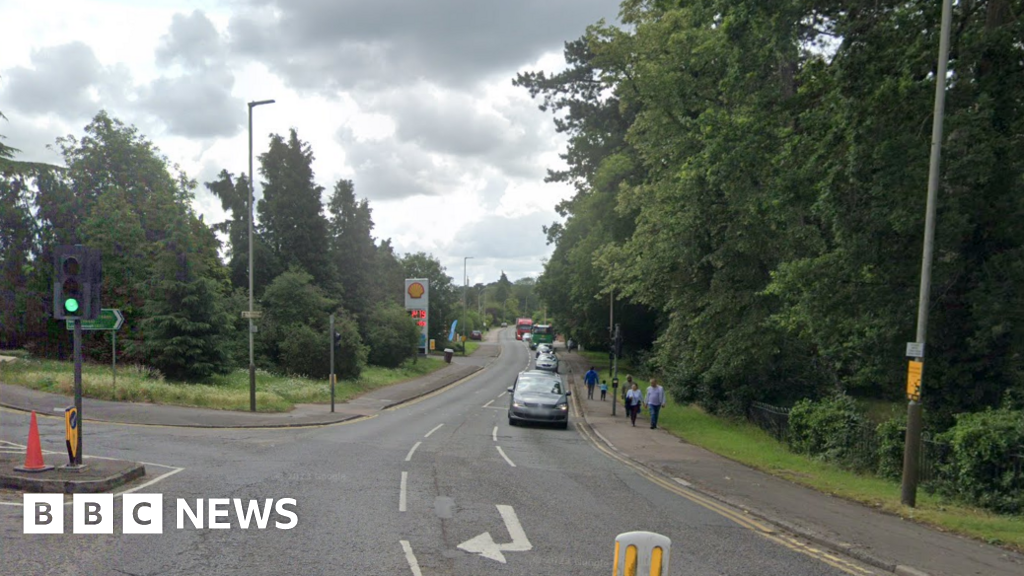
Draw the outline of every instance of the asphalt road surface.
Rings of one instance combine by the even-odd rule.
[[[868,570],[853,562],[803,549],[791,540],[763,534],[664,485],[601,452],[570,420],[570,429],[507,425],[508,387],[533,356],[509,329],[501,332],[502,353],[486,370],[444,391],[355,423],[304,429],[192,429],[88,423],[85,454],[148,462],[146,483],[138,492],[163,494],[162,535],[121,534],[122,498],[115,498],[114,535],[72,534],[69,504],[63,535],[24,535],[21,505],[0,505],[0,575],[78,574],[185,575],[477,575],[486,574],[590,575],[611,573],[616,535],[639,529],[671,537],[671,575],[866,575]],[[193,510],[198,498],[295,499],[296,526],[287,530],[273,527],[286,517],[272,514],[266,529],[242,529],[233,511],[224,518],[230,529],[196,529],[186,516],[184,529],[177,529],[177,499],[185,499]],[[29,419],[20,412],[0,413],[0,440],[23,442]],[[40,418],[44,449],[62,450],[63,419]],[[0,499],[19,503],[21,495],[6,493]]]

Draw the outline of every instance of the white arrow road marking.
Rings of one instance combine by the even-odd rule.
[[[506,562],[503,552],[514,551],[528,551],[532,549],[532,545],[529,541],[520,523],[512,506],[504,505],[495,505],[502,517],[508,532],[512,539],[511,543],[501,544],[495,543],[489,532],[485,532],[459,545],[458,548],[470,553],[475,553],[485,557],[502,563]]]
[[[500,454],[506,461],[511,467],[516,467],[516,465],[504,452],[500,446],[496,446],[497,450]]]
[[[428,437],[440,428],[444,426],[444,423],[441,423],[429,431],[424,437],[426,438]]]
[[[410,461],[413,455],[416,450],[422,443],[423,442],[416,442],[410,450],[405,458],[405,461]]]
[[[401,540],[400,542],[403,548],[407,561],[414,576],[422,576],[422,573],[418,564],[418,562],[412,550],[410,543],[405,540]]]

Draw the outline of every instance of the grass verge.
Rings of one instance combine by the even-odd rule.
[[[942,530],[957,533],[1024,552],[1024,517],[998,515],[979,509],[958,505],[938,496],[919,491],[916,508],[909,508],[900,504],[900,483],[880,478],[848,472],[830,464],[790,452],[786,446],[752,424],[724,419],[710,415],[696,407],[669,404],[661,412],[658,425],[689,442],[752,467],[835,496],[859,502],[880,510],[930,525]]]
[[[159,374],[143,366],[133,365],[118,368],[115,386],[109,365],[83,364],[82,371],[83,395],[90,398],[131,402],[139,402],[244,411],[249,409],[249,375],[247,369],[239,369],[229,374],[216,376],[204,384],[168,382]],[[257,407],[259,412],[281,412],[290,410],[296,403],[325,403],[330,401],[329,381],[292,376],[282,376],[256,370]],[[1,375],[5,383],[58,394],[72,395],[74,390],[72,363],[50,360],[20,359],[13,362],[4,363]],[[337,402],[342,402],[372,390],[428,374],[447,365],[434,358],[420,358],[415,362],[409,361],[394,369],[372,366],[365,368],[357,380],[339,380],[335,390]]]

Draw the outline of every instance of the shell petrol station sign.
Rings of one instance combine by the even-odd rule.
[[[427,354],[428,335],[429,285],[428,279],[423,278],[405,279],[405,308],[416,322],[420,329],[420,334],[417,346],[421,354]]]

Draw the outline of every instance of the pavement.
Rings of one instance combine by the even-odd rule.
[[[599,400],[599,392],[595,391],[595,400],[588,400],[582,377],[589,367],[586,359],[576,354],[563,354],[563,365],[568,368],[576,409],[597,439],[615,454],[662,475],[666,479],[730,505],[786,531],[881,569],[909,576],[929,575],[936,576],[1019,576],[1024,573],[1024,556],[1001,548],[936,530],[859,504],[822,493],[756,470],[691,444],[661,429],[651,430],[649,419],[632,427],[619,398],[617,402],[617,416],[612,416],[611,388],[606,402]]]

